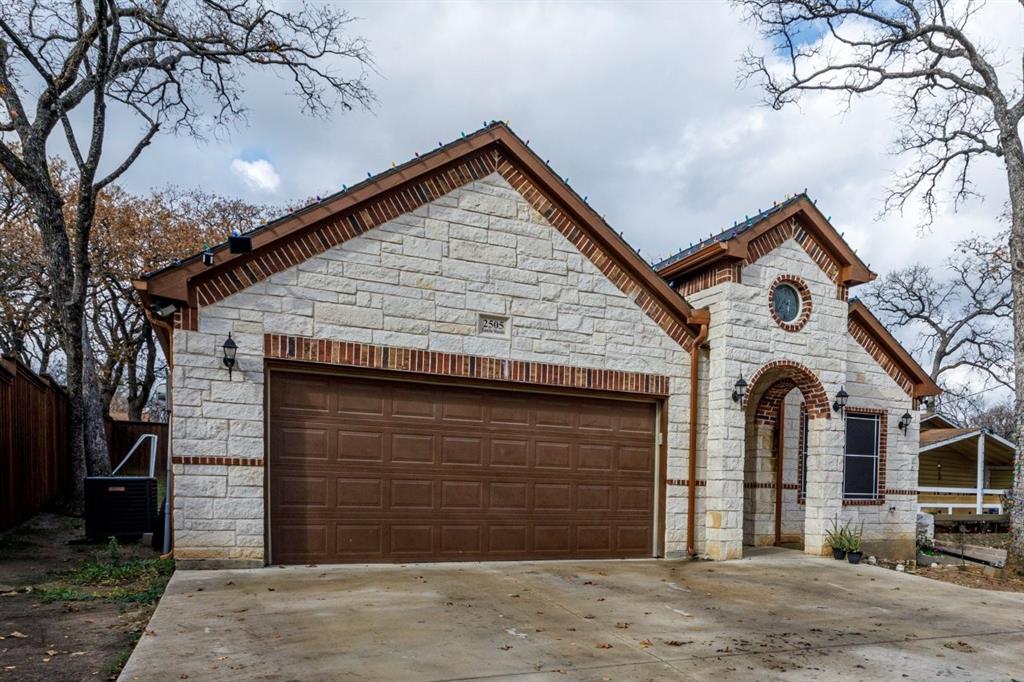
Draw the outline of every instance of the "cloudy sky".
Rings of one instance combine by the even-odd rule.
[[[921,233],[916,212],[876,219],[888,178],[904,161],[886,154],[893,131],[888,101],[878,98],[861,101],[850,113],[839,112],[836,101],[824,96],[805,99],[800,108],[777,113],[760,105],[756,86],[737,86],[737,59],[759,37],[722,2],[649,3],[467,3],[344,3],[361,21],[352,29],[369,39],[378,70],[367,79],[380,101],[372,111],[340,112],[329,120],[305,119],[286,92],[287,83],[271,75],[253,76],[246,84],[247,123],[201,145],[165,136],[149,148],[122,183],[138,191],[171,183],[194,185],[253,200],[280,204],[337,189],[478,127],[486,120],[503,119],[523,137],[649,259],[666,255],[804,187],[878,273],[918,260],[938,263],[948,251],[950,240],[973,231],[992,233],[1007,192],[997,163],[980,166],[976,182],[988,200],[942,216],[931,232]],[[980,31],[993,46],[1018,47],[1024,38],[1020,9],[1008,0],[993,0],[979,19]]]

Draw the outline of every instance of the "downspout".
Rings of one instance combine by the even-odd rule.
[[[698,403],[698,376],[701,347],[706,341],[708,334],[708,323],[701,323],[699,333],[695,339],[691,350],[690,387],[689,451],[688,472],[687,531],[687,552],[692,557],[696,556],[695,541],[697,442]]]

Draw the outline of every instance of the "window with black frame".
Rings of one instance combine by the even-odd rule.
[[[864,414],[849,411],[846,415],[846,444],[844,456],[844,499],[874,499],[878,497],[879,463],[880,415],[875,414]]]

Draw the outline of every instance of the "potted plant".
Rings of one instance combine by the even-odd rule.
[[[838,525],[838,520],[836,516],[832,522],[831,528],[826,531],[826,541],[832,549],[833,555],[836,560],[841,560],[845,558],[847,553],[846,540],[848,533],[848,523],[841,528]]]
[[[863,556],[862,545],[863,522],[855,532],[845,528],[847,534],[846,541],[847,558],[850,564],[859,564]]]

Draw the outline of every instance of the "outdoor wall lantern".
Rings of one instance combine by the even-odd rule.
[[[833,410],[837,412],[840,412],[844,410],[847,404],[849,396],[844,387],[841,387],[837,394],[834,402],[832,406]]]
[[[229,369],[229,380],[231,379],[233,368],[236,363],[237,344],[233,340],[229,331],[228,336],[222,347],[223,349],[223,364]]]
[[[734,389],[732,393],[732,399],[736,402],[741,401],[744,397],[747,385],[741,374],[734,385]]]
[[[907,432],[912,420],[912,416],[909,412],[905,412],[898,423],[898,428],[903,431],[904,435],[907,435]]]
[[[937,471],[937,476],[938,480],[942,481],[942,465],[937,463],[936,465]]]

